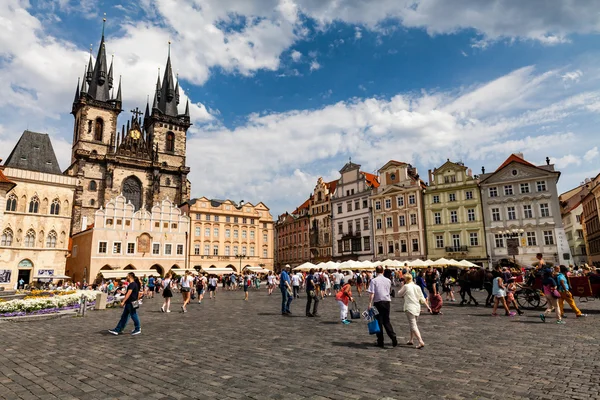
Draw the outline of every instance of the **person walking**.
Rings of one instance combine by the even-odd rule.
[[[478,303],[472,295],[471,290],[471,282],[468,270],[462,270],[459,277],[459,281],[461,301],[460,305],[462,306],[467,303],[465,295],[468,295],[469,299],[468,304],[470,305],[472,301],[476,307]]]
[[[563,264],[559,266],[560,271],[557,276],[557,287],[561,297],[558,301],[561,317],[564,318],[564,302],[566,301],[569,306],[575,313],[577,318],[587,317],[587,314],[583,314],[576,305],[570,290],[567,278],[567,273],[569,272],[569,268]]]
[[[207,287],[207,280],[205,276],[201,275],[197,277],[196,284],[196,291],[199,299],[198,303],[201,304],[204,296],[206,285]]]
[[[187,270],[180,280],[180,284],[183,303],[181,307],[183,313],[187,313],[187,306],[190,302],[191,290],[193,283],[193,279],[191,275],[191,271]]]
[[[492,316],[497,316],[497,310],[500,300],[502,303],[503,307],[505,310],[505,316],[513,316],[517,313],[510,312],[507,304],[505,299],[506,295],[506,289],[502,277],[499,275],[494,278],[493,283],[493,289],[492,291],[494,296],[494,300],[493,311]]]
[[[271,295],[274,289],[275,285],[275,278],[273,274],[273,271],[269,271],[268,275],[267,276],[267,281],[268,295]]]
[[[155,279],[153,275],[150,275],[148,279],[148,294],[150,298],[154,298],[155,288]]]
[[[210,275],[209,280],[208,278],[208,283],[209,299],[213,299],[213,295],[215,300],[216,300],[216,290],[218,282],[218,280],[215,275]]]
[[[566,324],[562,319],[561,311],[558,303],[558,299],[562,297],[557,290],[557,285],[556,281],[552,275],[552,271],[548,268],[544,269],[543,276],[543,282],[542,280],[544,294],[547,300],[547,308],[544,313],[540,314],[540,318],[544,323],[546,320],[546,314],[550,314],[553,310],[556,314],[557,324]]]
[[[293,291],[293,298],[299,298],[300,284],[300,278],[297,273],[296,274],[292,274],[291,279]]]
[[[391,299],[390,295],[391,287],[391,281],[383,276],[383,266],[376,266],[376,272],[377,276],[370,281],[368,290],[367,291],[370,295],[369,304],[368,308],[370,309],[374,306],[378,313],[376,317],[381,328],[377,334],[377,346],[383,348],[384,344],[383,328],[392,341],[393,348],[397,346],[397,338],[390,321],[390,317]]]
[[[137,309],[139,306],[138,300],[139,301],[141,290],[141,285],[139,279],[138,280],[133,272],[129,272],[127,276],[128,285],[126,293],[124,298],[120,304],[123,309],[121,317],[115,329],[108,330],[108,332],[114,335],[118,335],[122,333],[127,324],[130,316],[134,323],[134,329],[131,333],[131,335],[137,335],[141,333],[141,327],[139,318],[137,314]]]
[[[314,274],[315,272],[314,268],[311,268],[308,274],[305,279],[305,285],[307,297],[306,312],[306,317],[319,317],[318,312],[318,308],[319,298],[316,291],[317,281]],[[311,312],[311,303],[313,307]]]
[[[348,302],[354,301],[351,290],[351,286],[355,280],[351,279],[336,293],[336,299],[340,308],[340,314],[341,322],[346,325],[352,323],[347,319],[348,313]]]
[[[248,299],[249,294],[248,292],[251,285],[251,276],[249,272],[247,271],[245,272],[243,283],[244,297],[244,301],[247,301]]]
[[[398,297],[404,298],[404,311],[409,322],[410,332],[410,338],[406,345],[412,346],[415,338],[418,342],[417,349],[422,349],[425,345],[417,325],[417,320],[421,311],[421,305],[425,305],[430,312],[431,312],[430,308],[424,296],[421,288],[414,283],[411,274],[405,274],[404,279],[405,285],[399,290]]]
[[[173,297],[172,284],[172,274],[169,270],[162,282],[161,281],[164,301],[160,311],[170,313],[170,308],[171,298]]]
[[[293,299],[292,292],[291,280],[289,274],[290,266],[286,265],[282,271],[280,275],[280,288],[282,296],[282,307],[281,309],[282,315],[291,315],[290,307]]]
[[[507,294],[507,302],[509,309],[511,304],[513,305],[518,315],[523,315],[524,313],[523,311],[519,309],[518,304],[514,296],[514,295],[517,290],[516,277],[512,276],[511,276],[508,281],[507,286],[506,284]]]

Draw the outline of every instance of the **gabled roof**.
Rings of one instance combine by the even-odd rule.
[[[333,194],[335,191],[337,186],[338,180],[336,180],[326,183],[326,185],[328,188],[330,194]]]
[[[361,174],[363,174],[367,183],[370,187],[377,188],[381,185],[380,184],[376,175],[361,171]]]
[[[48,134],[34,132],[25,130],[4,164],[5,166],[27,170],[53,174],[62,174]]]
[[[407,163],[394,160],[390,160],[383,166],[378,170],[381,171],[392,165],[399,166],[409,165]]]
[[[311,198],[309,197],[308,199],[292,212],[292,214],[299,214],[301,210],[310,208],[309,207]]]
[[[343,168],[339,171],[342,175],[343,173],[351,170],[360,169],[361,165],[353,163],[350,160],[349,162],[345,164]]]
[[[521,164],[537,168],[534,164],[530,163],[517,155],[513,153],[509,156],[505,162],[498,167],[496,171],[498,171],[513,162],[521,163]]]

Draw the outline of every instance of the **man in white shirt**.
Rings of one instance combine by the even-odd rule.
[[[343,277],[343,275],[337,270],[332,274],[334,283],[333,288],[334,286],[334,292],[337,294],[341,289],[341,281]]]
[[[300,282],[300,278],[297,273],[290,276],[292,277],[291,278],[293,291],[293,297],[295,298],[299,298]]]
[[[383,330],[384,328],[387,334],[391,339],[393,347],[396,347],[398,343],[396,336],[390,321],[390,317],[391,299],[390,295],[391,287],[391,281],[383,275],[383,266],[377,266],[376,271],[377,277],[371,280],[367,292],[370,293],[369,308],[375,307],[378,312],[377,319],[380,326],[380,331],[376,334],[377,338],[377,346],[383,348],[384,346]]]

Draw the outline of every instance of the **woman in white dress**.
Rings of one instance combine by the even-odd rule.
[[[413,345],[413,338],[418,341],[417,349],[423,348],[425,344],[424,343],[417,325],[417,319],[421,311],[421,305],[425,305],[431,313],[431,310],[424,297],[421,288],[414,283],[411,274],[404,275],[405,283],[404,285],[397,295],[399,297],[404,298],[404,311],[409,322],[410,330],[410,339],[407,343],[407,345]]]

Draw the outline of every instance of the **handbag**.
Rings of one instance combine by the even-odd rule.
[[[561,298],[561,294],[559,293],[557,289],[553,289],[551,292],[552,296],[557,299],[560,299]]]
[[[350,311],[350,315],[351,319],[360,319],[360,311],[355,301],[353,301],[353,306],[351,310]]]
[[[372,319],[368,324],[368,328],[370,336],[371,335],[376,334],[380,332],[380,328],[379,323],[377,319]]]
[[[136,300],[132,302],[131,303],[131,304],[133,308],[134,309],[138,309],[140,306],[139,302],[140,301]]]

